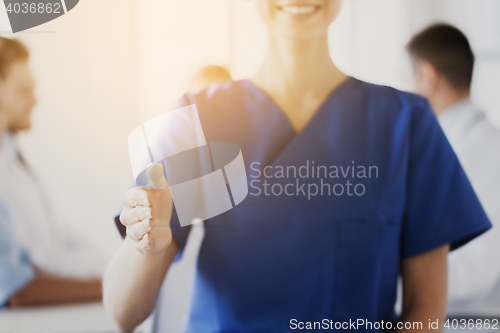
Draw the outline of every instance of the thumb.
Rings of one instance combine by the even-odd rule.
[[[147,173],[148,183],[147,187],[151,189],[155,189],[159,190],[168,188],[167,187],[166,179],[164,176],[163,166],[158,163],[154,163],[148,168]]]

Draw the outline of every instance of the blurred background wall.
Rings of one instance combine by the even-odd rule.
[[[229,67],[235,79],[247,78],[257,69],[266,51],[265,30],[255,11],[254,1],[240,0],[82,0],[73,11],[56,20],[18,35],[32,50],[32,65],[37,78],[39,103],[35,110],[33,130],[21,138],[26,157],[47,187],[59,215],[70,223],[87,226],[89,231],[106,241],[115,242],[119,240],[111,219],[118,208],[121,195],[133,180],[128,158],[127,139],[129,132],[143,121],[167,111],[183,93],[194,71],[205,64],[216,64]],[[367,81],[394,86],[403,89],[412,90],[411,68],[404,47],[410,37],[430,23],[441,21],[453,23],[463,30],[470,39],[477,58],[473,87],[473,100],[500,126],[500,96],[498,92],[500,72],[500,0],[345,0],[340,16],[331,28],[330,44],[334,60],[346,73]],[[172,331],[176,331],[182,324],[195,255],[190,255],[188,260],[174,269],[164,292],[169,293],[169,303],[165,307]],[[0,10],[0,34],[9,37],[6,13]]]

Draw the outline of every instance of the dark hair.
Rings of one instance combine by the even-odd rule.
[[[439,23],[431,26],[414,36],[407,45],[407,50],[415,61],[420,60],[425,60],[431,63],[442,76],[457,90],[466,90],[470,89],[472,78],[474,62],[474,56],[469,43],[465,35],[458,29],[448,24]]]
[[[15,39],[11,39],[0,37],[0,79],[5,79],[12,64],[19,61],[27,61],[29,57],[29,52],[27,48],[19,41]]]

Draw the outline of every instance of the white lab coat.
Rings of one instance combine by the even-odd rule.
[[[438,119],[457,155],[473,187],[493,225],[492,229],[465,246],[449,254],[449,299],[448,314],[454,316],[489,316],[500,317],[500,131],[489,123],[484,114],[474,106],[470,99],[466,98],[451,106],[440,115]]]
[[[55,275],[71,278],[83,278],[102,277],[108,260],[112,253],[109,249],[93,240],[90,235],[78,230],[68,221],[63,222],[58,220],[51,211],[48,198],[32,169],[21,162],[17,154],[18,151],[13,137],[9,133],[5,133],[1,142],[0,155],[0,200],[7,208],[12,219],[14,233],[16,240],[27,253],[32,264],[42,270]]]

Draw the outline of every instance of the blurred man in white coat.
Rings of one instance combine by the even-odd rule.
[[[454,149],[494,227],[491,231],[449,255],[449,298],[448,315],[455,317],[500,317],[500,214],[500,131],[489,123],[484,113],[475,106],[469,97],[474,64],[474,56],[468,41],[464,34],[454,27],[446,24],[435,24],[412,38],[407,47],[413,62],[416,87],[418,92],[429,100],[445,133]]]
[[[17,133],[31,128],[31,112],[36,103],[34,92],[34,80],[28,63],[29,53],[25,46],[19,41],[0,37],[0,133],[1,139],[0,156],[0,307],[5,304],[13,306],[101,300],[101,284],[100,279],[110,254],[103,251],[92,240],[71,229],[67,223],[61,223],[50,210],[49,200],[32,167],[26,163],[15,140]]]

